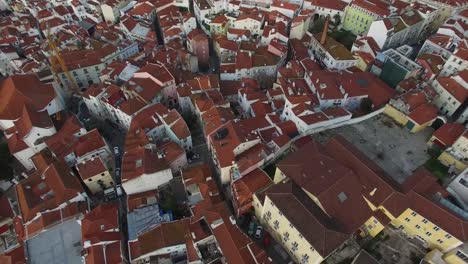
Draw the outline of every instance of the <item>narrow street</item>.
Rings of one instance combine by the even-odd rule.
[[[194,165],[207,163],[210,166],[212,174],[216,180],[219,189],[222,190],[222,186],[219,178],[219,174],[213,161],[206,141],[203,132],[202,128],[199,121],[194,121],[197,120],[196,116],[192,116],[190,120],[186,120],[192,135],[192,145],[193,145],[192,149],[193,153],[197,154],[201,157],[189,165]]]

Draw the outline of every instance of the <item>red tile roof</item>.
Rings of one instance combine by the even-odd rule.
[[[335,108],[332,108],[324,110],[322,110],[322,111],[327,117],[331,119],[345,116],[352,115],[350,112],[343,108],[339,107]]]
[[[350,236],[341,230],[339,225],[336,221],[329,219],[317,205],[311,201],[309,197],[293,182],[287,182],[274,185],[265,192],[266,195],[270,200],[281,212],[288,220],[314,248],[322,257],[327,256],[348,239]],[[349,215],[357,215],[355,212]]]
[[[176,143],[171,141],[159,146],[159,152],[160,150],[164,154],[164,158],[167,164],[170,164],[180,158],[181,156],[186,155],[186,153],[184,149]]]
[[[190,219],[185,218],[185,219],[169,222],[162,223],[158,226],[138,236],[137,241],[130,241],[131,246],[130,247],[130,259],[133,260],[137,258],[142,255],[149,254],[155,251],[168,247],[180,245],[186,243],[186,239],[190,239],[191,237],[189,226]]]
[[[146,72],[150,74],[152,76],[163,83],[168,83],[166,82],[174,81],[174,77],[172,75],[164,65],[149,63],[146,65],[138,71],[138,73],[142,73]]]
[[[290,178],[297,184],[318,198],[328,215],[338,221],[347,234],[352,234],[370,217],[371,211],[366,202],[362,197],[361,184],[357,175],[338,160],[328,153],[326,149],[316,142],[311,142],[281,161],[277,166],[286,176]],[[355,215],[351,219],[349,215]]]
[[[107,169],[105,165],[103,163],[100,157],[99,156],[97,157],[92,159],[88,161],[85,161],[76,165],[76,169],[77,169],[80,176],[83,181],[87,179],[97,175],[101,173],[103,173],[108,170]]]
[[[423,91],[411,91],[403,95],[402,96],[402,100],[409,106],[409,110],[410,112],[414,110],[421,105],[428,102],[425,94]]]
[[[48,129],[53,128],[54,126],[47,112],[48,111],[37,112],[33,110],[28,106],[25,105],[23,109],[21,118],[15,121],[14,122],[17,132],[20,138],[25,138],[29,133],[33,127]]]
[[[237,263],[241,264],[254,263],[264,264],[270,262],[262,256],[262,251],[255,248],[254,244],[239,228],[236,224],[231,223],[230,219],[231,215],[226,203],[219,203],[205,211],[205,217],[207,220],[208,224],[213,224],[214,221],[222,220],[223,223],[213,228],[213,233],[227,262],[232,263]],[[245,250],[253,247],[253,250]]]
[[[0,263],[5,264],[26,264],[25,247],[24,249],[23,245],[20,245],[15,248],[14,249],[0,255]]]
[[[439,84],[459,102],[462,103],[468,98],[468,89],[466,89],[459,83],[453,78],[449,77],[440,77],[436,79]]]
[[[298,116],[299,120],[300,119],[308,125],[310,125],[318,123],[329,120],[329,119],[326,115],[321,112],[319,112],[315,113],[306,115]]]
[[[229,121],[234,119],[234,115],[231,109],[218,106],[216,106],[206,111],[202,114],[201,119],[204,125],[204,129],[205,135],[208,135],[225,123]]]
[[[287,9],[295,12],[297,10],[301,7],[297,4],[290,3],[277,0],[273,0],[271,7],[274,7],[282,9]]]
[[[222,129],[226,129],[228,131],[226,137],[218,139],[215,132],[209,135],[209,140],[215,152],[221,167],[230,166],[234,160],[235,156],[234,149],[238,147],[241,143],[256,140],[258,135],[254,131],[255,129],[265,127],[269,125],[265,119],[263,117],[259,118],[244,119],[237,121],[229,121],[216,131],[218,131]]]
[[[155,8],[151,2],[142,2],[138,4],[134,6],[134,8],[127,14],[134,16],[149,16],[155,9]]]
[[[410,113],[408,117],[415,122],[420,125],[422,125],[435,119],[438,115],[438,111],[437,107],[436,107],[430,103],[426,103],[416,108],[415,110]]]
[[[120,241],[114,241],[116,242],[111,242],[105,245],[95,245],[90,247],[86,249],[87,254],[85,257],[85,262],[88,264],[98,264],[108,262],[106,263],[111,263],[120,264],[125,263],[122,258],[121,245]]]
[[[79,133],[82,128],[81,124],[75,115],[73,115],[67,119],[65,123],[59,131],[53,136],[45,140],[47,146],[55,155],[61,159],[66,155],[72,152],[73,145],[78,141],[78,138],[74,135]]]
[[[56,96],[53,86],[41,84],[37,76],[35,75],[14,75],[0,82],[0,119],[15,120],[19,118],[25,105],[30,106],[32,110],[38,111],[44,109]]]
[[[339,0],[334,0],[330,1],[326,0],[312,0],[311,3],[315,9],[315,6],[322,8],[331,9],[340,11],[344,11],[344,8],[348,5],[346,2]]]
[[[38,213],[47,210],[54,210],[60,205],[68,201],[72,198],[76,197],[78,193],[82,193],[84,192],[80,184],[77,179],[64,164],[58,162],[54,162],[43,171],[36,172],[16,185],[17,194],[22,216],[24,221],[30,221]]]
[[[382,17],[387,16],[390,14],[389,5],[385,2],[378,0],[353,0],[350,5],[355,5],[377,15]]]
[[[228,22],[228,20],[224,14],[220,14],[216,16],[211,22],[211,23],[218,24],[223,24],[223,25]]]
[[[257,168],[250,172],[245,175],[239,179],[233,182],[231,187],[232,189],[233,201],[237,210],[237,216],[247,212],[251,209],[252,205],[253,198],[253,194],[262,189],[272,184],[272,181],[268,175],[262,170]]]
[[[89,132],[81,136],[76,144],[74,148],[74,150],[76,157],[80,157],[84,156],[89,153],[100,149],[106,147],[107,145],[103,138],[97,129],[94,129]]]
[[[91,245],[108,242],[120,241],[121,237],[119,229],[119,222],[118,203],[105,203],[107,204],[102,204],[93,209],[92,211],[85,215],[81,222],[82,230],[82,242],[86,248],[86,246]]]
[[[454,123],[445,123],[438,129],[433,133],[433,137],[435,137],[442,143],[447,147],[452,145],[464,132],[466,130],[464,126],[462,124]]]
[[[156,173],[160,171],[168,169],[168,167],[164,160],[159,158],[157,154],[152,151],[152,150],[140,147],[136,147],[126,151],[123,156],[122,163],[122,182],[128,181],[143,175]]]

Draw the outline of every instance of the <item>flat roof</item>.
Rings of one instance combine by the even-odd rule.
[[[82,262],[81,252],[82,248],[81,243],[81,227],[75,219],[71,219],[48,230],[26,241],[28,260],[30,264],[41,264],[45,263],[52,264],[61,264],[65,263],[70,264],[81,264]]]
[[[160,209],[159,205],[155,203],[141,208],[138,208],[127,214],[128,232],[128,236],[129,240],[135,240],[138,236],[154,227],[159,225],[163,222],[168,222],[173,220],[172,212],[165,213]]]

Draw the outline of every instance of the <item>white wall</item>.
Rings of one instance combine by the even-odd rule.
[[[169,182],[173,177],[171,170],[170,168],[151,174],[144,174],[140,176],[130,180],[122,181],[122,186],[125,191],[127,195],[135,194],[157,189],[160,186]]]
[[[461,202],[463,203],[465,211],[466,210],[468,210],[468,169],[466,169],[455,178],[449,185],[447,189],[447,190],[453,194],[454,192],[455,197]]]

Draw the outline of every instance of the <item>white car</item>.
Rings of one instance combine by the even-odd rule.
[[[120,152],[119,147],[114,147],[113,150],[115,155],[118,156],[120,155]]]
[[[255,237],[256,239],[260,239],[262,235],[263,227],[259,225],[259,227],[258,225],[255,233]]]

